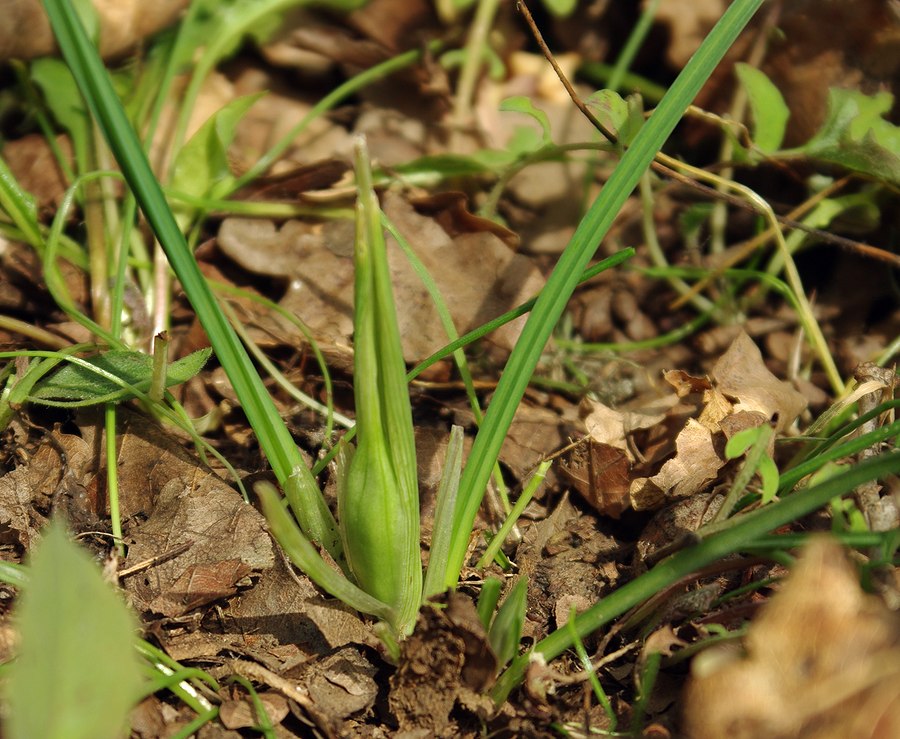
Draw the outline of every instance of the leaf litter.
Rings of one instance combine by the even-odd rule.
[[[523,690],[497,712],[488,695],[499,670],[472,602],[483,573],[472,573],[459,592],[424,610],[396,665],[390,663],[368,621],[323,595],[281,556],[256,508],[245,503],[223,470],[206,466],[168,430],[136,414],[123,415],[117,456],[128,557],[119,565],[122,585],[149,634],[175,659],[203,667],[220,680],[236,673],[254,681],[268,716],[283,736],[476,736],[550,736],[552,724],[609,729],[608,717],[585,697],[586,676],[572,657],[530,665]],[[796,320],[773,305],[758,305],[742,329],[714,327],[678,344],[628,352],[625,361],[606,355],[576,357],[600,391],[583,398],[534,387],[504,443],[500,461],[514,483],[521,483],[541,460],[568,448],[521,520],[522,538],[506,552],[530,582],[525,641],[532,644],[620,586],[714,519],[740,463],[724,454],[727,440],[743,429],[770,425],[781,442],[806,427],[809,399],[823,396],[821,378],[803,379],[795,370]],[[887,737],[898,733],[897,616],[878,597],[864,593],[844,550],[824,538],[811,543],[782,585],[783,568],[768,561],[736,559],[666,592],[649,608],[586,640],[612,697],[617,714],[626,721],[636,709],[634,685],[657,655],[669,660],[645,710],[644,736],[744,736]],[[585,168],[547,162],[513,178],[498,205],[504,226],[475,215],[486,193],[408,188],[382,192],[382,207],[436,280],[460,334],[535,295],[576,221]],[[198,256],[215,275],[276,300],[308,326],[338,377],[338,406],[350,414],[347,372],[352,365],[352,234],[343,221],[227,219],[214,224]],[[367,131],[381,163],[389,167],[444,150],[434,126],[450,105],[444,79],[422,67],[405,90],[385,81],[330,118],[320,118],[264,181],[246,188],[241,197],[261,203],[292,199],[348,205],[344,179],[351,129]],[[59,509],[99,552],[108,551],[108,513],[95,415],[56,415],[43,408],[31,414],[47,433],[20,426],[0,484],[0,542],[4,559],[18,561],[37,539],[49,512]],[[312,15],[317,33],[286,30],[280,47],[263,49],[267,58],[313,78],[368,64],[405,45],[407,30],[434,23],[427,3],[376,3],[352,16],[350,30],[333,19]],[[601,275],[575,295],[572,317],[583,341],[621,343],[658,338],[692,315],[667,307],[674,296],[635,272]],[[845,258],[836,260],[830,278],[810,269],[821,315],[842,355],[845,374],[896,337],[900,315],[880,280],[866,296],[847,296],[840,271],[863,269]],[[286,72],[240,57],[213,83],[232,96],[275,87],[238,127],[233,163],[238,170],[310,110]],[[548,86],[535,56],[517,59],[510,81],[482,83],[474,110],[486,138],[469,146],[501,149],[509,143],[511,113],[498,114],[499,99],[530,91],[562,143],[589,138],[589,129]],[[421,474],[439,462],[449,419],[473,431],[475,422],[445,367],[413,389]],[[430,297],[393,242],[390,261],[407,363],[417,362],[447,343]],[[2,242],[3,301],[72,341],[88,337],[58,312],[51,313],[38,262],[15,242]],[[228,433],[213,442],[233,454],[248,482],[263,473],[247,431],[212,369],[188,385],[209,409],[222,414]],[[671,37],[655,51],[677,67],[720,3],[665,4],[659,22]],[[294,325],[242,298],[241,315],[255,340],[275,355],[306,355],[306,339]],[[132,715],[134,736],[167,736],[194,718],[188,708],[152,695]],[[260,722],[244,690],[224,688],[217,694],[222,728],[204,727],[201,736],[235,736]],[[489,401],[491,380],[518,336],[522,319],[492,334],[475,351],[483,399]],[[42,206],[58,201],[61,181],[30,166],[42,147],[23,138],[4,145],[21,180],[33,174]],[[722,627],[738,628],[756,610],[743,643],[708,650],[694,662],[683,698],[677,654]],[[642,241],[632,203],[599,254]],[[81,270],[62,262],[77,304],[89,302]],[[677,191],[660,198],[659,210],[684,211],[690,199]],[[755,585],[733,604],[715,601],[727,589]],[[307,390],[322,391],[315,369],[302,361]],[[727,99],[720,82],[704,92],[706,106]],[[190,318],[175,326],[187,354]],[[886,600],[899,586],[883,581],[879,589]],[[814,517],[802,525],[810,529],[828,527]],[[896,481],[887,481],[885,496],[897,495]],[[784,71],[781,48],[770,64]],[[858,75],[847,56],[845,75]],[[671,249],[681,234],[670,228]],[[10,346],[22,340],[3,331]],[[509,43],[523,43],[520,28]]]

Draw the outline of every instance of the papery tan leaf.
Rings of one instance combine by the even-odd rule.
[[[702,378],[693,376],[682,370],[667,370],[663,372],[663,377],[675,390],[679,398],[689,394],[703,392],[710,389],[711,385],[708,378]]]
[[[665,463],[657,474],[649,478],[639,478],[632,481],[630,488],[631,503],[635,510],[651,510],[659,507],[667,500],[687,497],[702,490],[714,480],[719,470],[725,463],[720,452],[716,447],[711,431],[692,418],[687,423],[676,439],[676,455]]]
[[[148,3],[137,0],[93,0],[99,18],[101,55],[106,58],[118,55],[133,47],[142,39],[160,30],[175,21],[187,4],[187,0],[158,0]],[[50,54],[57,50],[49,23],[40,0],[5,0],[2,5],[3,21],[0,25],[0,59],[29,59]]]
[[[719,431],[721,422],[733,412],[734,408],[733,404],[726,398],[724,394],[715,388],[710,388],[704,392],[704,407],[698,420],[704,426],[714,432]]]
[[[900,724],[900,618],[875,597],[862,592],[858,574],[839,543],[824,536],[809,543],[781,591],[775,595],[752,624],[745,642],[745,656],[732,646],[724,650],[711,650],[696,657],[686,695],[686,726],[688,735],[697,739],[755,739],[760,736],[775,739],[888,739]]]
[[[759,411],[771,420],[777,415],[776,430],[783,433],[806,407],[806,399],[788,383],[778,379],[766,368],[760,350],[743,330],[736,338],[726,352],[716,363],[711,373],[716,388],[725,395],[735,400],[735,410]]]

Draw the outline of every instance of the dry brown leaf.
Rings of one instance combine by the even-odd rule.
[[[675,400],[674,395],[669,398],[657,399],[652,406],[645,404],[635,409],[612,409],[599,401],[589,400],[583,401],[581,411],[586,414],[583,421],[590,438],[583,444],[576,446],[569,455],[562,460],[560,468],[565,477],[589,504],[600,514],[618,518],[630,505],[628,494],[631,480],[632,468],[636,461],[632,447],[626,438],[635,431],[650,428],[664,421]]]
[[[581,495],[586,502],[602,515],[618,518],[630,504],[628,496],[631,468],[631,464],[624,450],[615,446],[589,440],[587,444],[576,446],[572,451],[559,465],[564,476]]]
[[[53,442],[47,441],[41,445],[27,463],[0,477],[0,544],[14,545],[26,551],[38,540],[41,519],[35,508],[47,509],[52,504],[67,517],[70,527],[77,532],[84,529],[97,528],[96,485],[90,485],[94,479],[93,456],[91,447],[79,436],[52,432]],[[65,461],[61,457],[61,451],[65,456]]]
[[[250,697],[240,700],[224,700],[219,709],[219,718],[226,729],[254,728],[262,722]],[[266,691],[256,693],[262,704],[269,721],[276,726],[284,720],[290,712],[287,699],[278,693]]]
[[[256,63],[241,64],[233,79],[233,97],[265,93],[253,105],[238,124],[234,142],[228,153],[242,166],[252,165],[303,120],[307,119],[318,99],[294,85],[286,85],[282,77],[267,72]],[[300,164],[321,167],[317,163],[344,156],[349,159],[352,150],[351,133],[343,126],[337,124],[326,116],[317,116],[306,125],[301,133],[292,136],[290,147],[272,168],[271,173],[276,176],[289,172]]]
[[[21,138],[5,142],[2,155],[20,187],[34,197],[40,209],[60,206],[68,186],[55,155],[46,137],[41,134],[30,134]],[[55,144],[71,166],[73,163],[72,147],[68,137],[61,135],[56,137]]]
[[[734,410],[733,404],[727,399],[725,395],[716,388],[711,388],[703,393],[704,406],[698,419],[700,423],[714,433],[720,429],[720,425]]]
[[[187,0],[157,0],[151,4],[137,0],[93,0],[99,19],[99,46],[101,55],[105,58],[116,56],[135,46],[140,40],[160,30],[175,21],[187,4]],[[47,17],[40,0],[4,0],[2,7],[3,21],[0,25],[0,59],[29,59],[50,54],[56,51],[56,45]]]
[[[667,370],[663,372],[664,380],[674,388],[679,398],[695,393],[700,393],[710,389],[711,385],[708,378],[701,378],[695,377],[682,370]]]
[[[362,621],[358,614],[337,601],[323,600],[320,593],[303,574],[294,574],[284,557],[277,557],[274,568],[260,572],[254,587],[231,599],[223,609],[225,627],[240,634],[251,633],[258,636],[269,635],[282,644],[302,644],[305,650],[320,654],[351,643],[367,644],[373,641],[370,627]]]
[[[695,659],[686,695],[686,726],[689,736],[701,739],[890,739],[900,732],[900,619],[878,599],[861,591],[857,571],[849,562],[845,550],[833,539],[823,537],[812,540],[799,558],[787,582],[753,622],[745,643],[745,656],[733,647],[709,650]]]
[[[177,617],[215,601],[226,598],[237,592],[237,583],[251,572],[251,568],[239,559],[230,559],[221,561],[189,565],[169,587],[147,605],[150,611],[171,618]]]
[[[716,389],[735,401],[735,411],[759,411],[769,420],[775,421],[777,431],[784,432],[806,407],[806,398],[788,383],[777,379],[766,367],[759,349],[745,332],[741,331],[726,352],[715,364],[711,373]]]
[[[652,510],[660,507],[668,500],[684,498],[701,491],[716,479],[717,473],[725,464],[721,450],[717,448],[710,430],[694,419],[689,420],[676,439],[676,455],[665,463],[657,474],[649,478],[638,478],[632,481],[630,488],[631,504],[635,510]]]
[[[625,420],[625,415],[621,412],[611,408],[599,401],[588,400],[590,410],[584,419],[584,424],[589,435],[597,443],[615,447],[623,451],[632,459],[626,439]]]
[[[565,424],[558,414],[546,407],[521,404],[501,446],[500,461],[509,468],[518,479],[522,480],[532,473],[539,463],[565,443]]]
[[[625,436],[638,430],[650,428],[662,422],[674,403],[666,399],[659,399],[654,406],[647,405],[637,409],[612,409],[600,402],[593,400],[587,401],[589,410],[584,419],[585,429],[595,441],[613,446],[625,452],[631,462],[635,461]]]
[[[348,346],[352,330],[353,284],[353,228],[349,221],[322,226],[290,221],[277,230],[271,222],[242,219],[227,219],[220,228],[219,245],[230,257],[250,271],[289,278],[289,288],[280,305],[303,320],[323,344]],[[536,294],[543,287],[543,278],[529,259],[515,254],[495,235],[486,231],[462,233],[452,239],[433,219],[420,215],[401,197],[388,192],[384,199],[384,210],[405,237],[436,282],[460,334],[474,328]],[[405,256],[389,240],[389,260],[405,360],[411,363],[423,359],[448,342],[447,337],[431,298]],[[524,317],[503,326],[488,337],[490,342],[508,352],[513,347],[524,323]],[[303,337],[293,325],[281,319],[271,319],[284,339],[296,345]]]
[[[374,679],[378,669],[354,647],[343,647],[327,657],[310,663],[301,680],[318,710],[329,717],[343,719],[372,707],[378,692],[378,685]]]
[[[265,570],[272,567],[274,559],[272,542],[267,532],[264,519],[253,507],[245,503],[237,492],[209,472],[198,469],[193,474],[174,477],[163,485],[148,519],[133,531],[125,567],[145,561],[183,544],[192,545],[184,553],[125,580],[125,587],[131,593],[139,609],[152,609],[164,605],[169,613],[179,602],[184,612],[196,606],[193,595],[185,600],[180,589],[193,572],[215,573],[224,567],[227,579],[233,575],[235,566],[245,566],[248,571]]]
[[[184,552],[155,566],[125,578],[123,584],[139,609],[149,609],[154,604],[171,613],[179,602],[185,611],[195,606],[197,594],[190,589],[192,577],[212,575],[211,595],[219,586],[230,589],[244,572],[269,570],[274,564],[273,545],[261,515],[243,500],[237,491],[189,456],[164,430],[139,415],[125,413],[124,419],[126,426],[119,443],[120,482],[123,513],[133,519],[126,532],[132,541],[124,567],[128,568],[185,545],[191,545]]]

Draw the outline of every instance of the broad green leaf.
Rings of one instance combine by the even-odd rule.
[[[545,144],[544,140],[538,132],[532,128],[524,126],[516,126],[506,145],[509,152],[515,158],[531,154],[541,149]]]
[[[21,637],[18,659],[10,665],[6,687],[9,713],[5,729],[11,739],[115,739],[123,736],[128,712],[139,697],[142,673],[136,649],[137,626],[121,598],[103,578],[98,567],[84,550],[70,541],[61,523],[53,522],[31,557],[30,577],[15,611]]]
[[[747,428],[737,432],[727,441],[725,448],[725,455],[727,459],[736,459],[742,455],[759,440],[763,431],[763,426],[757,426],[755,427]]]
[[[489,631],[488,640],[498,660],[499,665],[504,665],[516,656],[525,620],[527,600],[527,581],[526,577],[521,577],[511,590],[501,605]]]
[[[779,482],[779,472],[775,462],[770,456],[765,456],[761,458],[757,472],[762,480],[762,503],[766,504],[772,501],[777,493]]]
[[[639,95],[630,95],[627,100],[613,90],[607,89],[602,89],[589,96],[585,102],[593,111],[596,118],[609,132],[616,136],[617,143],[627,147],[631,144],[644,122],[642,100]]]
[[[744,63],[737,63],[736,68],[737,76],[747,93],[753,120],[753,142],[763,153],[772,153],[779,149],[783,140],[790,112],[779,90],[761,70]]]
[[[133,397],[133,392],[107,375],[111,375],[143,393],[149,389],[152,377],[152,356],[136,351],[114,350],[84,360],[88,365],[69,363],[36,384],[29,398],[32,402],[67,401],[66,405],[81,406],[120,401]],[[197,374],[202,368],[211,354],[211,349],[202,349],[168,365],[166,375],[166,387],[170,387],[184,382]]]
[[[234,178],[229,165],[228,148],[233,141],[237,125],[249,109],[264,93],[258,93],[235,99],[212,115],[179,151],[174,162],[172,178],[170,185],[173,190],[196,197],[209,196],[215,197],[217,188],[227,189]]]
[[[833,88],[829,91],[828,112],[826,119],[819,131],[803,146],[789,152],[805,154],[813,158],[838,164],[852,170],[862,172],[895,184],[900,183],[900,128],[882,117],[892,109],[893,97],[889,92],[881,92],[871,97],[859,91]]]
[[[585,100],[585,104],[590,108],[600,123],[608,130],[618,136],[621,128],[628,118],[628,106],[625,100],[618,92],[608,89],[602,89],[593,93]]]
[[[32,80],[42,91],[45,102],[56,121],[69,132],[79,169],[83,172],[87,171],[89,164],[88,157],[91,122],[86,105],[71,73],[63,61],[52,57],[45,57],[32,62],[30,71]]]
[[[523,96],[515,96],[503,99],[498,110],[505,112],[518,112],[532,117],[541,127],[541,133],[540,138],[535,137],[529,141],[521,138],[522,134],[517,133],[521,141],[517,147],[510,144],[510,148],[517,153],[524,153],[535,150],[543,146],[552,144],[550,125],[549,120],[545,112],[534,105],[530,98]],[[525,145],[531,145],[530,149],[520,148]]]

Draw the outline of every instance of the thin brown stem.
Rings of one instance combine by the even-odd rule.
[[[618,143],[618,137],[603,125],[593,114],[578,94],[557,62],[535,22],[524,0],[518,0],[517,6],[545,57],[551,65],[576,107],[607,140],[614,144]],[[803,224],[790,217],[776,215],[776,220],[784,226],[811,234],[825,242],[857,253],[865,257],[880,260],[900,269],[900,256],[865,243],[839,236]],[[677,171],[674,167],[683,166],[676,160],[659,152],[651,165],[652,169],[659,174],[680,183],[712,199],[723,201],[740,208],[759,213],[759,209],[751,202],[725,192],[721,192]]]

